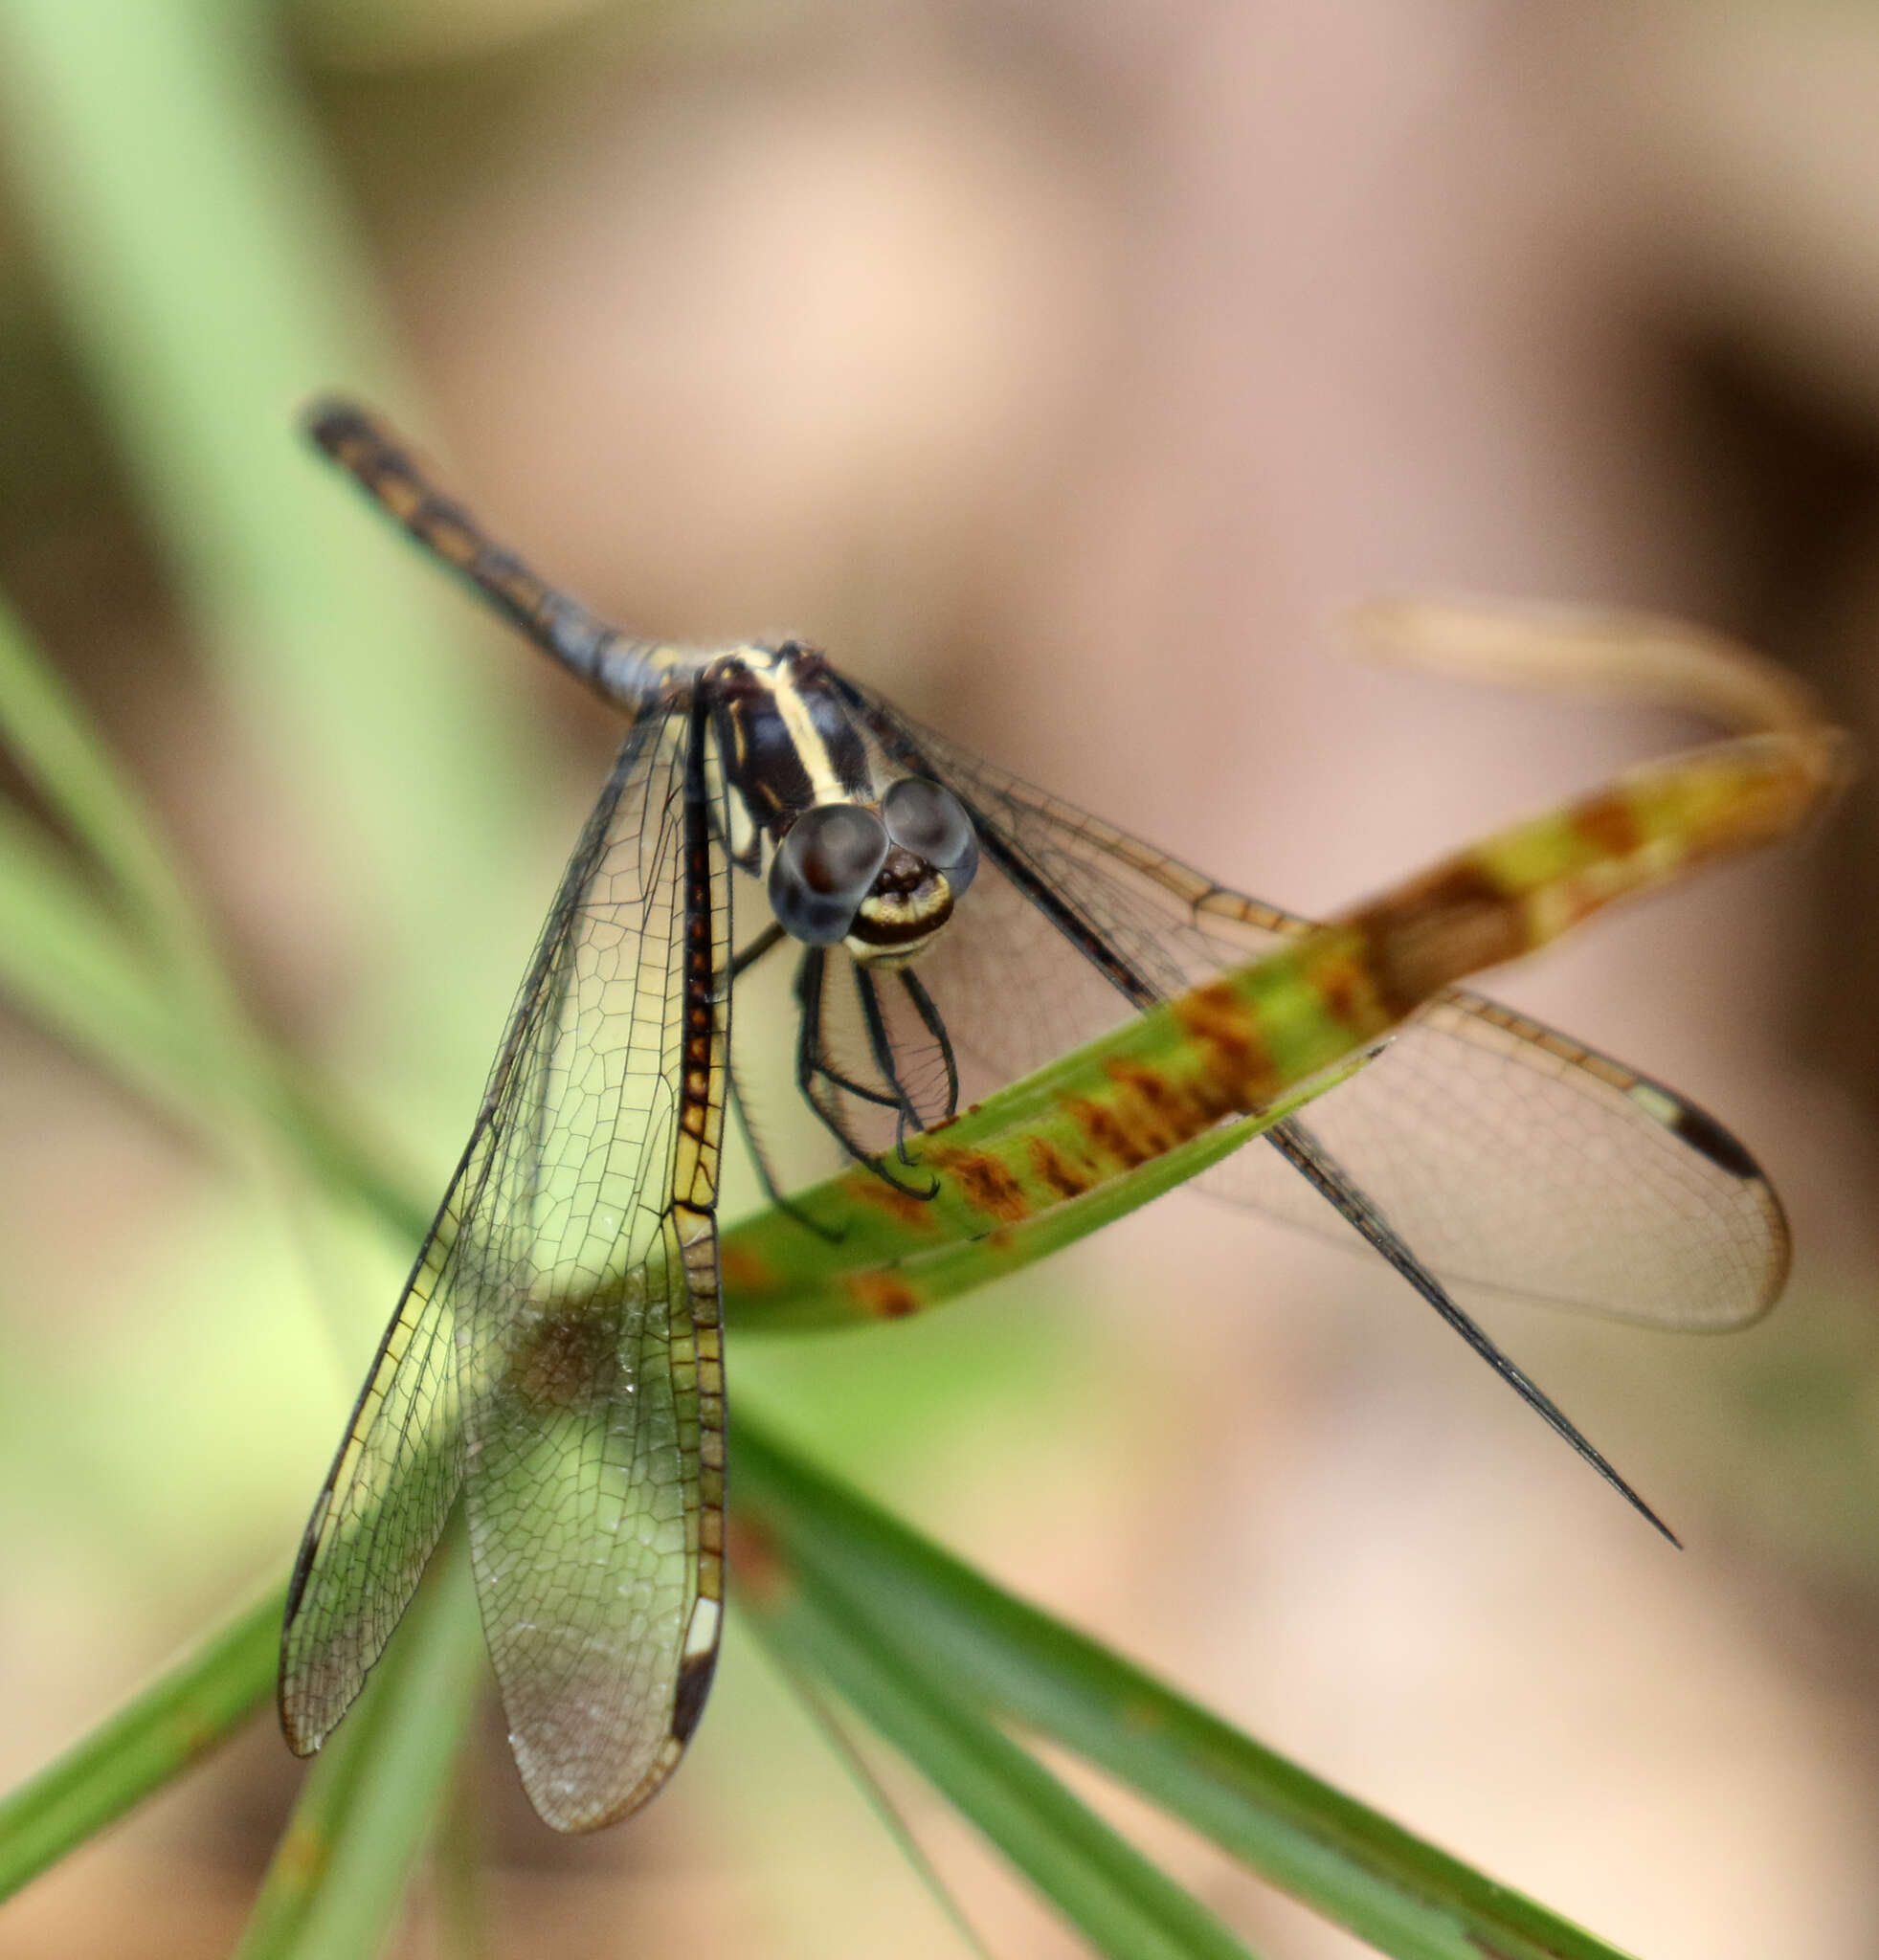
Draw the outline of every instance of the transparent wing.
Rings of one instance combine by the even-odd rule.
[[[469,1150],[392,1325],[307,1535],[290,1601],[283,1654],[282,1718],[295,1748],[314,1748],[353,1698],[409,1597],[460,1484],[485,1630],[524,1784],[544,1818],[562,1829],[589,1829],[623,1815],[650,1795],[676,1764],[708,1686],[721,1613],[723,1415],[714,1217],[727,1012],[713,984],[728,941],[727,880],[708,810],[712,772],[702,715],[674,707],[636,725],[570,865],[503,1047]]]
[[[648,768],[630,776],[602,856],[550,966],[519,1076],[518,1117],[492,1146],[485,1215],[458,1311],[471,1546],[482,1613],[520,1770],[538,1810],[561,1828],[593,1828],[637,1807],[675,1766],[707,1686],[721,1620],[723,1410],[714,1218],[728,1009],[716,983],[729,947],[727,873],[711,814],[704,714],[668,715]]]
[[[1788,1267],[1788,1233],[1778,1199],[1746,1150],[1710,1116],[1652,1080],[1477,995],[1455,991],[1417,1017],[1367,1068],[1305,1112],[1301,1141],[1330,1159],[1429,1267],[1459,1288],[1578,1307],[1665,1326],[1726,1328],[1755,1318],[1778,1296]],[[1143,994],[1157,998],[1307,928],[1308,921],[1220,887],[1186,865],[984,762],[856,689],[871,726],[887,753],[951,786],[992,843],[955,922],[918,966],[956,1047],[975,1058],[990,1079],[1009,1080],[1115,1024]],[[1352,1230],[1277,1150],[1242,1150],[1209,1173],[1203,1187],[1347,1240]]]
[[[462,1484],[462,1450],[454,1353],[453,1273],[460,1200],[476,1148],[459,1168],[379,1348],[340,1450],[306,1527],[290,1587],[283,1631],[279,1700],[282,1730],[296,1754],[316,1750],[351,1704],[401,1618]]]

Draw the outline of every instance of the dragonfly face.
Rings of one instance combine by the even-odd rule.
[[[789,937],[810,947],[844,945],[853,958],[886,971],[906,966],[930,945],[977,872],[977,845],[971,820],[952,792],[930,781],[902,773],[884,775],[821,656],[793,644],[729,656],[706,668],[697,686],[712,702],[729,801],[732,862],[764,879],[775,922]]]
[[[364,414],[337,406],[315,419],[315,438],[421,542],[630,721],[624,746],[563,878],[460,1164],[386,1336],[308,1527],[289,1594],[280,1694],[284,1729],[302,1753],[318,1747],[360,1689],[460,1500],[492,1657],[524,1784],[546,1820],[570,1831],[611,1822],[648,1799],[677,1765],[708,1688],[722,1616],[726,1440],[715,1217],[724,1103],[741,1103],[729,1033],[740,979],[777,947],[794,947],[795,1082],[831,1134],[911,1200],[930,1194],[898,1179],[894,1147],[957,1111],[963,1088],[1011,1080],[1308,926],[961,749],[796,644],[703,653],[624,638],[492,544]],[[1437,997],[1360,1071],[1204,1176],[1203,1186],[1375,1250],[1639,1509],[1617,1474],[1457,1305],[1450,1287],[1539,1299],[1675,1327],[1739,1325],[1773,1301],[1787,1270],[1785,1221],[1755,1161],[1715,1121],[1646,1077],[1492,1002],[1453,991]]]

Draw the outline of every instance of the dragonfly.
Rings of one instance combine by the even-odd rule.
[[[913,1206],[930,1195],[907,1140],[951,1119],[980,1087],[1013,1080],[1195,983],[1309,930],[1308,921],[1241,894],[958,746],[795,640],[693,650],[621,634],[495,543],[369,412],[331,402],[309,416],[311,436],[394,520],[630,725],[560,884],[509,1020],[465,1149],[385,1334],[306,1529],[287,1596],[280,1683],[280,1720],[296,1752],[316,1750],[362,1689],[459,1502],[490,1653],[523,1784],[548,1824],[592,1830],[635,1811],[668,1780],[702,1715],[724,1619],[726,1409],[716,1215],[727,1108],[745,1113],[754,1058],[732,1057],[733,1004],[766,973],[783,976],[795,1026],[786,1069],[832,1143]],[[1448,991],[1343,1081],[1204,1174],[1218,1192],[1372,1248],[1666,1537],[1657,1516],[1463,1307],[1462,1299],[1515,1296],[1686,1329],[1741,1325],[1773,1303],[1788,1269],[1788,1232],[1775,1192],[1744,1147],[1711,1116],[1651,1079],[1483,996]],[[786,1211],[790,1201],[748,1122],[758,1174]]]

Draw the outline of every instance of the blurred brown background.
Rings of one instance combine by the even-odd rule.
[[[798,630],[921,717],[1239,884],[1309,911],[1347,901],[1489,826],[1698,733],[1671,718],[1506,696],[1348,663],[1323,631],[1338,604],[1374,590],[1456,589],[1648,605],[1738,632],[1801,670],[1872,749],[1879,590],[1879,22],[1865,9],[1484,0],[1031,0],[621,6],[592,0],[310,0],[278,24],[293,90],[365,236],[414,377],[419,435],[497,527],[608,614],[677,637]],[[1496,990],[1690,1092],[1756,1150],[1790,1203],[1801,1254],[1790,1297],[1764,1326],[1713,1344],[1531,1317],[1495,1327],[1689,1542],[1669,1553],[1382,1273],[1187,1196],[1172,1198],[1014,1290],[919,1325],[753,1358],[752,1391],[944,1540],[1356,1794],[1650,1960],[1848,1960],[1879,1949],[1879,1557],[1872,1193],[1873,806],[1860,791],[1816,842],[1629,914]],[[266,1259],[179,1143],[23,1021],[0,1022],[0,1772],[30,1770],[289,1550],[389,1294],[374,1254],[335,1252],[345,1327],[239,1280]],[[210,889],[249,986],[310,1049],[371,1007],[381,950],[211,689],[48,281],[37,218],[0,204],[0,579],[133,761]],[[495,1732],[479,1789],[496,1954],[943,1954],[958,1948],[751,1651],[736,1644],[688,1771],[652,1814],[593,1842],[555,1842],[525,1813]],[[299,1773],[265,1728],[0,1913],[0,1956],[225,1950]],[[438,960],[399,984],[447,996],[483,1053],[614,735],[604,714],[459,607],[463,664],[540,737],[539,774],[514,796],[529,876],[492,905],[486,970]],[[1065,1953],[1069,1943],[919,1792],[894,1785],[1000,1954]],[[1310,1960],[1357,1949],[1152,1821],[1148,1840],[1263,1950]],[[440,1183],[481,1079],[476,1058],[389,1100],[383,1122]],[[476,864],[444,862],[447,909],[480,909]],[[419,1910],[406,1950],[445,1937]]]

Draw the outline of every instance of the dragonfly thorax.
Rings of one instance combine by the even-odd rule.
[[[850,701],[821,656],[793,641],[777,647],[746,646],[714,660],[700,679],[709,692],[730,801],[730,845],[734,861],[764,878],[777,923],[788,935],[812,947],[844,945],[856,960],[884,967],[904,966],[941,930],[977,870],[977,841],[967,810],[950,791],[923,777],[898,771],[864,734]]]

